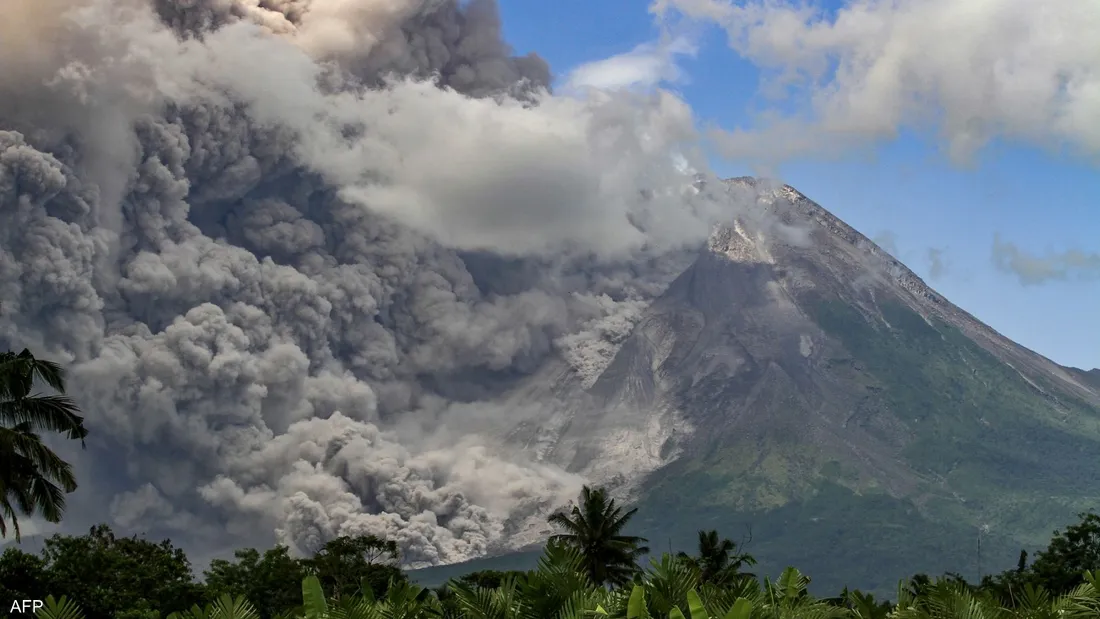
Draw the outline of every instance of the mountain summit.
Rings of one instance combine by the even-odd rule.
[[[598,378],[586,386],[565,371],[525,395],[556,399],[568,413],[514,430],[513,439],[540,446],[542,456],[603,483],[617,484],[639,504],[643,531],[655,546],[690,546],[697,528],[716,528],[731,538],[752,534],[750,548],[772,574],[788,563],[806,569],[823,588],[851,585],[888,592],[914,568],[936,573],[951,569],[969,576],[1011,566],[1021,548],[1034,549],[1079,512],[1098,505],[1100,482],[1094,471],[1100,454],[1100,387],[1092,374],[1061,366],[1009,340],[944,298],[887,252],[793,188],[748,178],[725,180],[728,192],[755,192],[757,205],[732,224],[715,231],[697,258],[648,309]]]

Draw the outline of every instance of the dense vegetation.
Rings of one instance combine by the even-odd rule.
[[[919,573],[898,586],[893,604],[848,588],[831,597],[817,598],[808,593],[809,576],[789,567],[773,580],[744,572],[755,560],[735,544],[712,531],[700,531],[696,554],[663,555],[641,570],[633,560],[646,540],[622,534],[633,512],[624,512],[600,490],[587,490],[575,510],[556,515],[562,534],[546,546],[536,569],[528,571],[474,572],[432,589],[413,584],[399,568],[399,551],[393,543],[373,537],[336,538],[311,558],[295,558],[284,548],[239,550],[233,560],[214,560],[198,582],[186,555],[167,540],[157,543],[135,537],[119,538],[101,524],[83,536],[52,536],[38,556],[10,547],[0,557],[0,600],[10,608],[10,601],[57,596],[38,615],[43,618],[94,619],[152,619],[176,613],[179,619],[210,617],[454,618],[515,619],[594,617],[729,617],[739,619],[797,617],[872,619],[899,618],[1100,617],[1100,516],[1085,513],[1080,522],[1056,533],[1049,546],[1029,562],[1022,553],[1017,568],[970,584],[954,573],[935,579]]]
[[[11,547],[0,556],[0,601],[56,596],[39,617],[150,619],[176,614],[181,619],[203,617],[464,618],[683,617],[764,618],[795,617],[879,619],[887,618],[1100,617],[1100,517],[1090,512],[1064,531],[1056,531],[1051,544],[1030,563],[1022,552],[1017,568],[972,584],[954,573],[935,579],[919,573],[899,585],[892,604],[849,588],[832,597],[816,598],[809,593],[810,577],[791,567],[772,580],[744,572],[756,560],[714,531],[700,531],[697,553],[664,554],[642,569],[634,561],[645,540],[622,534],[633,512],[621,510],[601,489],[585,489],[578,506],[553,517],[562,532],[546,546],[536,570],[524,572],[474,572],[435,588],[420,587],[398,568],[400,558],[395,543],[371,537],[334,539],[312,557],[293,557],[281,546],[262,552],[251,549],[238,551],[232,561],[214,560],[198,582],[185,553],[170,542],[116,537],[107,526],[94,527],[86,535],[53,535],[38,556]]]
[[[55,619],[254,618],[295,617],[351,619],[424,617],[498,619],[641,617],[758,619],[794,617],[880,619],[893,618],[1055,618],[1100,617],[1100,515],[1083,513],[1080,522],[1056,533],[1049,545],[1030,562],[1022,551],[1017,568],[970,583],[956,573],[933,579],[920,573],[899,584],[892,604],[860,591],[844,589],[833,597],[815,598],[808,590],[810,577],[787,567],[774,581],[744,571],[757,561],[741,546],[712,531],[698,531],[698,552],[661,555],[642,569],[637,560],[648,552],[646,539],[625,533],[637,510],[625,510],[603,490],[585,487],[577,505],[548,519],[556,528],[534,571],[472,572],[431,590],[416,584],[400,569],[400,552],[395,542],[371,536],[334,538],[310,558],[293,557],[285,547],[239,550],[233,560],[214,560],[198,581],[186,554],[170,542],[118,537],[104,524],[92,528],[86,536],[52,535],[37,556],[11,546],[0,555],[0,604],[15,617],[12,601],[47,598],[39,617]],[[0,353],[0,535],[19,537],[19,516],[36,515],[55,523],[63,515],[65,494],[76,487],[72,468],[43,444],[38,432],[57,432],[77,441],[88,435],[76,405],[64,395],[64,374],[58,366],[23,353]],[[33,393],[35,382],[44,383],[54,395]],[[832,557],[836,561],[858,561],[858,557]]]

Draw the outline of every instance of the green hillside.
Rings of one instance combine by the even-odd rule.
[[[1078,513],[1100,505],[1100,482],[1094,474],[1100,449],[1100,413],[1082,402],[1046,394],[949,325],[927,320],[898,303],[883,304],[877,325],[844,301],[835,298],[811,304],[812,318],[849,353],[825,361],[832,377],[862,387],[868,394],[852,419],[888,415],[908,436],[897,459],[920,480],[908,495],[894,499],[882,489],[886,471],[869,473],[818,446],[788,439],[799,419],[787,414],[774,415],[775,427],[740,438],[728,437],[705,454],[680,459],[649,477],[637,524],[641,533],[662,546],[689,546],[698,528],[715,528],[732,537],[751,536],[750,548],[761,560],[763,573],[772,573],[788,564],[799,564],[814,576],[814,586],[829,591],[850,582],[883,594],[914,569],[936,573],[953,570],[973,577],[978,571],[978,530],[984,524],[981,559],[983,572],[1009,568],[1022,547],[1032,550],[1049,537],[1049,532]]]

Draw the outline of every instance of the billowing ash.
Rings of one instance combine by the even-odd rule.
[[[82,486],[70,516],[73,523],[106,520],[124,530],[169,534],[184,543],[222,547],[274,537],[305,553],[337,534],[375,533],[399,540],[409,563],[454,562],[504,544],[510,532],[574,496],[582,479],[549,464],[536,462],[495,438],[534,410],[506,410],[491,401],[552,357],[564,358],[587,378],[599,373],[652,296],[658,294],[727,206],[694,190],[681,159],[703,170],[687,105],[669,93],[589,93],[580,98],[551,95],[549,67],[536,55],[516,57],[502,41],[495,3],[485,0],[10,0],[0,30],[0,345],[26,347],[69,363],[72,391],[88,415],[94,440],[79,460]]]

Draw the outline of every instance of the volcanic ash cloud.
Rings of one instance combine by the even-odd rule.
[[[683,159],[702,171],[688,106],[669,93],[601,93],[566,98],[548,93],[549,67],[537,55],[515,56],[502,40],[494,2],[304,0],[262,3],[228,0],[19,0],[6,4],[0,33],[0,345],[25,346],[70,363],[72,393],[86,410],[94,435],[88,454],[74,454],[83,473],[68,523],[108,520],[122,529],[162,532],[192,545],[263,543],[270,534],[304,553],[340,534],[375,533],[399,540],[409,563],[454,562],[502,545],[510,532],[576,495],[581,479],[507,448],[498,431],[528,414],[488,404],[510,379],[529,374],[557,355],[588,375],[599,369],[651,299],[726,208],[707,193],[692,192]],[[481,389],[473,402],[442,387],[455,382]]]

